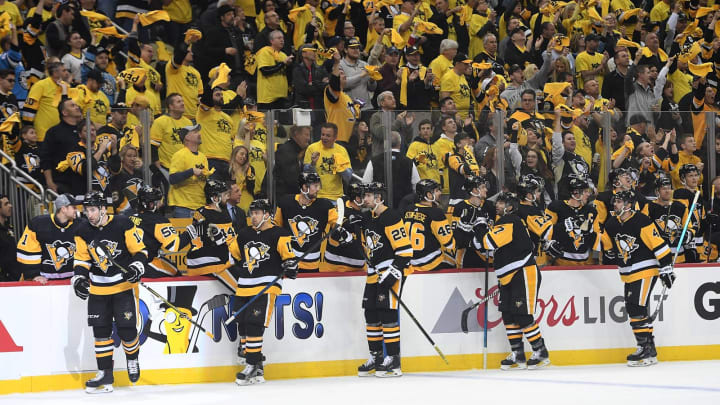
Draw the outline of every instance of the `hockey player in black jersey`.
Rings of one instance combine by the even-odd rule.
[[[645,366],[657,363],[653,332],[652,320],[649,316],[648,305],[652,290],[659,275],[664,286],[670,289],[675,279],[670,249],[653,222],[650,218],[634,210],[636,201],[635,191],[621,191],[613,197],[614,216],[610,217],[606,223],[605,230],[602,237],[603,262],[616,264],[619,268],[621,280],[625,283],[624,292],[626,310],[630,318],[630,322],[638,347],[636,352],[627,356],[628,366]]]
[[[604,225],[612,209],[611,201],[614,194],[621,191],[632,190],[632,179],[626,168],[619,167],[611,170],[608,176],[608,180],[607,184],[610,186],[608,190],[598,193],[594,202],[595,208],[597,212],[597,221],[601,231],[604,229]]]
[[[45,285],[50,280],[70,279],[74,274],[73,269],[73,259],[76,249],[74,237],[77,229],[82,220],[76,220],[76,201],[68,194],[64,194],[57,197],[54,203],[56,213],[32,218],[26,227],[17,244],[17,261],[21,265],[25,280],[33,280]]]
[[[229,187],[225,182],[211,179],[206,182],[204,189],[207,204],[199,209],[194,213],[192,226],[186,228],[192,239],[192,245],[187,254],[187,276],[210,275],[216,278],[231,291],[235,291],[237,287],[236,276],[228,269],[231,265],[228,261],[228,248],[234,241],[236,234],[232,225],[232,221],[226,209],[226,202],[229,195]]]
[[[362,365],[358,367],[358,376],[368,376],[374,371],[376,377],[393,377],[402,375],[400,357],[400,332],[398,302],[395,295],[400,296],[403,283],[409,262],[413,255],[412,249],[401,215],[385,205],[386,189],[382,183],[374,182],[366,186],[363,200],[365,208],[369,208],[371,214],[363,225],[363,243],[368,259],[368,273],[362,304],[365,313],[367,337],[371,357]],[[383,357],[383,342],[387,356]],[[396,293],[391,293],[390,288]]]
[[[478,252],[472,247],[473,229],[477,227],[483,227],[487,229],[493,225],[496,215],[494,203],[487,200],[488,183],[483,176],[469,176],[462,187],[469,193],[469,198],[458,203],[451,207],[451,222],[456,248],[455,264],[459,268],[476,268],[485,266],[485,260],[492,261],[491,257],[487,258],[484,251]]]
[[[297,257],[306,254],[299,263],[299,272],[318,272],[321,259],[321,246],[316,247],[313,252],[308,252],[309,248],[313,246],[316,241],[322,239],[336,221],[338,213],[332,202],[328,199],[316,198],[321,187],[321,178],[316,172],[302,172],[299,176],[298,182],[300,189],[300,193],[295,195],[285,195],[278,200],[274,220],[275,224],[288,230],[293,236],[293,248]],[[345,232],[343,235],[336,235],[338,239],[346,240],[349,235]]]
[[[230,247],[230,252],[238,264],[238,285],[232,311],[237,311],[269,284],[275,282],[262,296],[250,304],[237,318],[238,335],[245,337],[246,367],[236,375],[236,382],[239,386],[265,382],[262,361],[263,334],[271,319],[277,296],[281,293],[283,283],[280,279],[274,281],[277,276],[283,275],[287,278],[295,279],[298,271],[298,263],[291,246],[292,237],[289,231],[272,223],[272,208],[268,201],[263,199],[253,201],[248,208],[252,225],[241,230],[234,242]]]
[[[162,207],[163,193],[161,189],[152,187],[144,184],[137,192],[135,207],[138,213],[129,217],[134,224],[143,230],[144,241],[148,254],[148,264],[144,278],[170,277],[179,275],[175,265],[160,255],[160,249],[172,253],[177,252],[187,246],[198,232],[193,224],[188,225],[188,230],[180,235],[164,215],[159,214],[158,210]]]
[[[587,204],[591,193],[590,186],[586,177],[571,175],[568,184],[571,199],[565,200],[555,200],[545,209],[553,225],[552,239],[559,243],[557,251],[552,253],[559,256],[554,262],[555,265],[575,266],[586,264],[593,264],[593,260],[590,254],[597,242],[598,236],[597,212],[592,204]]]
[[[687,230],[690,234],[683,243],[683,248],[684,258],[686,263],[693,263],[704,262],[706,258],[704,251],[704,235],[706,223],[706,204],[702,197],[698,199],[694,212],[687,212],[690,217],[690,223]],[[683,187],[675,190],[673,194],[673,199],[683,204],[689,210],[696,192],[700,186],[700,181],[701,173],[697,166],[693,164],[684,164],[678,170],[679,177]]]
[[[85,195],[83,202],[84,210],[88,220],[79,225],[75,238],[76,250],[74,264],[74,275],[71,282],[77,296],[84,300],[88,298],[88,324],[92,327],[95,340],[95,355],[99,371],[96,377],[86,382],[86,391],[90,393],[111,392],[114,380],[113,373],[113,358],[114,342],[112,338],[114,322],[126,356],[128,376],[132,383],[137,382],[140,376],[138,357],[140,344],[137,329],[139,323],[137,301],[137,285],[144,272],[147,255],[143,241],[143,231],[135,226],[129,218],[121,215],[113,216],[107,214],[108,201],[100,191],[93,191]],[[124,267],[126,272],[119,268],[106,256],[106,252],[119,264]]]
[[[673,191],[671,178],[667,176],[657,177],[655,184],[655,191],[657,199],[646,204],[641,212],[652,220],[660,233],[661,236],[671,249],[671,254],[675,254],[682,228],[687,218],[689,208],[679,201],[673,201]],[[676,263],[684,263],[683,245],[679,247],[680,251],[676,259]],[[692,233],[686,232],[685,240],[692,241]]]
[[[320,265],[320,272],[335,272],[364,271],[368,268],[362,250],[362,244],[359,237],[361,229],[361,225],[366,215],[362,211],[362,202],[364,191],[364,186],[358,183],[354,183],[349,185],[345,203],[345,213],[343,221],[342,228],[334,231],[341,236],[334,238],[330,238],[326,246],[323,259]],[[348,232],[345,236],[343,231]]]
[[[410,272],[417,271],[432,271],[443,267],[444,256],[455,258],[455,245],[452,230],[442,209],[438,207],[441,191],[440,184],[430,179],[422,179],[416,185],[416,191],[418,202],[410,209],[404,213],[403,221],[413,249],[413,257],[410,262]]]
[[[517,213],[527,228],[534,245],[534,253],[536,257],[536,262],[540,265],[548,263],[548,258],[546,251],[554,258],[561,254],[558,241],[552,240],[552,234],[553,228],[550,219],[546,214],[544,210],[537,205],[542,196],[544,189],[543,179],[532,174],[528,174],[521,177],[517,187],[520,203],[519,208]]]
[[[494,251],[494,270],[499,283],[500,297],[499,307],[512,352],[500,363],[503,370],[528,368],[532,369],[541,368],[549,364],[549,355],[537,323],[534,317],[541,280],[541,274],[535,262],[533,241],[521,218],[517,215],[520,203],[516,195],[511,193],[502,193],[497,197],[496,208],[499,218],[489,231],[476,233],[472,241],[477,250],[486,249]],[[532,347],[533,353],[530,359],[526,361],[523,334]]]

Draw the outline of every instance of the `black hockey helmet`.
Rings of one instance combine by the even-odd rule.
[[[204,187],[204,191],[206,199],[206,203],[213,203],[212,199],[219,196],[223,193],[229,190],[228,184],[222,181],[217,180],[213,179],[208,179]]]
[[[304,185],[308,185],[316,183],[321,183],[321,180],[318,174],[313,171],[308,172],[301,172],[298,178],[298,185],[301,190]]]
[[[513,193],[507,192],[501,192],[497,198],[496,203],[501,202],[505,203],[504,212],[500,215],[503,215],[516,212],[519,208],[519,200],[517,195]]]
[[[630,204],[632,208],[637,200],[637,194],[632,190],[624,190],[614,194],[610,202],[614,205],[616,201],[622,201],[626,204]]]
[[[104,207],[108,205],[108,201],[101,191],[91,191],[84,195],[83,202],[83,206],[86,207],[92,206],[97,207]]]
[[[614,187],[618,187],[617,183],[620,177],[624,175],[628,175],[628,173],[627,169],[620,167],[621,168],[616,168],[610,171],[608,178],[609,183]]]
[[[431,179],[421,179],[416,185],[416,193],[420,201],[421,202],[425,201],[427,193],[434,193],[435,190],[440,189],[440,184],[435,181]]]
[[[536,191],[541,188],[540,182],[536,179],[534,175],[530,174],[531,175],[524,175],[521,177],[517,187],[518,196],[524,200],[527,194],[532,194]]]
[[[364,194],[365,190],[365,185],[361,183],[353,183],[348,186],[347,196],[349,200],[354,201],[358,197],[362,198]]]
[[[257,211],[261,210],[262,211],[272,214],[272,207],[268,199],[257,199],[253,201],[252,201],[249,206],[248,212]]]
[[[655,190],[659,190],[661,188],[665,186],[669,186],[672,187],[672,181],[669,177],[665,176],[661,176],[655,179]]]
[[[466,178],[462,187],[464,191],[470,192],[474,189],[484,185],[489,188],[487,180],[484,176],[475,175],[471,175]]]
[[[375,194],[380,194],[384,201],[387,197],[387,189],[384,183],[380,182],[371,182],[365,185],[365,192],[364,194],[370,193]]]
[[[686,175],[692,172],[697,172],[699,176],[700,175],[700,171],[696,165],[692,164],[683,164],[679,169],[679,177],[682,181],[683,180],[685,179]]]
[[[582,191],[590,188],[590,186],[586,176],[580,175],[571,174],[567,177],[569,177],[569,190],[571,194],[575,191]]]
[[[151,210],[156,206],[151,205],[163,199],[164,196],[162,190],[159,188],[153,187],[149,185],[142,185],[137,192],[137,196],[136,201],[137,209],[141,212]]]
[[[627,169],[628,176],[630,177],[632,186],[634,188],[638,186],[640,178],[640,173],[638,169],[632,167]]]

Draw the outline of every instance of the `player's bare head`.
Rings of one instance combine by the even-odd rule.
[[[337,125],[333,123],[323,123],[321,126],[321,141],[324,147],[329,148],[333,147],[336,139],[337,139],[338,129]]]
[[[106,206],[107,204],[107,199],[100,191],[91,191],[84,196],[83,205],[85,215],[92,226],[99,226],[103,224],[107,216]]]
[[[250,205],[248,211],[249,212],[252,226],[256,229],[260,229],[264,224],[268,223],[272,217],[272,207],[267,199],[259,199],[253,201]]]
[[[311,201],[317,198],[317,194],[321,188],[321,180],[319,176],[316,172],[302,172],[299,176],[298,182],[301,194],[307,199]]]

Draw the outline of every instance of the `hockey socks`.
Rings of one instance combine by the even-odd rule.
[[[383,344],[383,328],[381,322],[375,323],[366,323],[366,333],[367,337],[368,345],[370,352],[383,352],[382,342]]]
[[[515,352],[524,352],[524,345],[522,340],[523,334],[522,328],[518,325],[513,323],[506,323],[505,325],[507,337],[510,344],[511,350]]]
[[[538,351],[544,348],[544,341],[538,325],[537,323],[533,323],[532,325],[523,329],[522,331],[526,338],[529,343],[531,344],[533,351]]]
[[[648,341],[652,337],[653,331],[652,321],[646,316],[641,318],[630,318],[630,324],[639,346]]]
[[[262,356],[263,336],[248,336],[246,341],[245,348],[247,363],[250,365],[259,365],[262,360]]]
[[[128,342],[123,340],[122,343],[123,349],[128,360],[133,360],[138,358],[139,354],[139,340],[137,336],[132,340]]]
[[[112,369],[113,365],[113,339],[110,337],[97,338],[96,336],[95,341],[95,354],[98,367],[99,370],[103,370]]]
[[[383,339],[385,344],[386,350],[388,356],[398,355],[400,350],[400,328],[398,322],[388,323],[390,324],[383,323],[382,327]]]

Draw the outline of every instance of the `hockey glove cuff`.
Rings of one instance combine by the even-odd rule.
[[[207,225],[207,235],[210,240],[219,246],[225,243],[225,239],[223,231],[215,224],[211,223]]]
[[[283,270],[283,274],[285,278],[296,279],[298,272],[298,261],[295,259],[290,259],[282,262],[281,266]]]
[[[555,240],[545,240],[543,246],[543,250],[547,253],[554,259],[564,256],[559,242]]]
[[[72,277],[71,282],[75,293],[80,299],[85,300],[89,297],[89,286],[90,288],[89,282],[85,276],[80,275],[76,275]]]
[[[186,231],[190,237],[191,241],[199,237],[201,238],[204,234],[203,224],[199,223],[195,223],[191,224],[186,227]]]
[[[134,261],[128,265],[128,272],[123,275],[129,283],[135,283],[139,282],[145,271],[143,263],[139,261]]]
[[[675,281],[676,277],[672,266],[666,266],[661,268],[660,269],[660,278],[662,283],[666,288],[670,289]]]
[[[331,233],[330,237],[334,240],[338,242],[342,246],[347,245],[351,243],[353,239],[351,233],[346,230],[342,227],[335,227]]]
[[[383,289],[389,289],[398,281],[402,279],[402,270],[401,270],[394,266],[391,266],[379,274],[378,282],[379,286]]]

